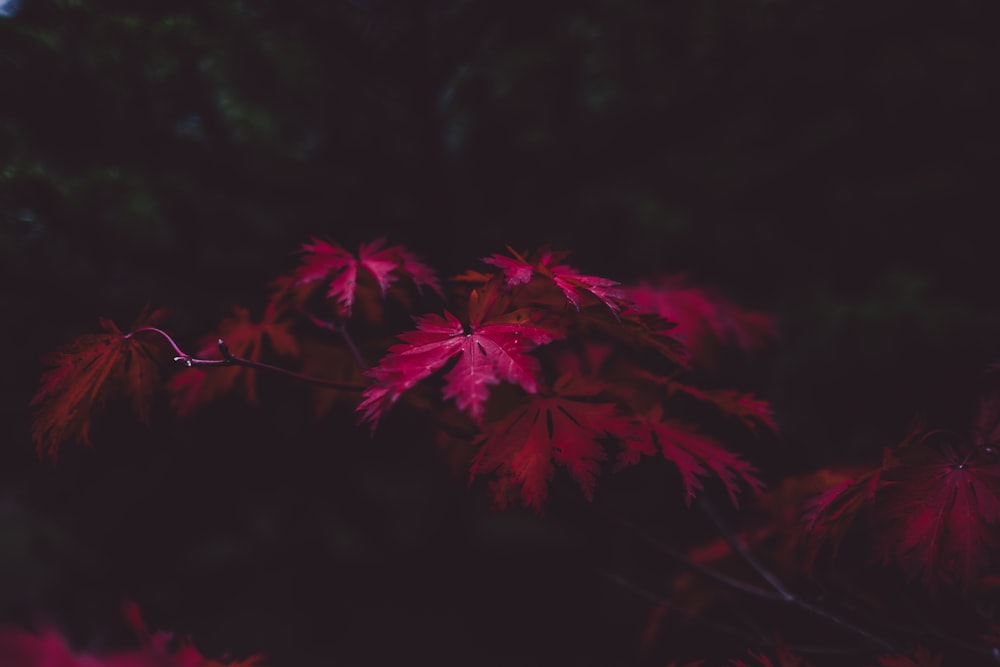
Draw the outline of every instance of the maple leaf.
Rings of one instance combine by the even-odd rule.
[[[695,358],[702,362],[709,362],[713,346],[734,343],[746,351],[756,350],[777,337],[777,328],[773,318],[761,313],[741,308],[714,290],[691,285],[687,277],[683,275],[665,277],[655,283],[644,283],[624,288],[624,294],[639,312],[656,314],[677,324],[672,334],[685,343]]]
[[[770,405],[766,400],[758,399],[752,394],[726,389],[714,389],[704,390],[688,385],[684,385],[683,391],[691,396],[713,404],[726,415],[738,419],[750,430],[755,431],[759,425],[763,425],[773,432],[777,432],[778,428]]]
[[[838,481],[805,502],[802,516],[803,526],[803,542],[806,548],[806,571],[811,570],[822,547],[828,543],[832,548],[832,557],[836,557],[840,545],[861,512],[872,507],[883,484],[885,472],[899,464],[898,460],[890,449],[885,448],[881,466],[865,471],[858,469],[837,473],[826,471],[825,476]]]
[[[621,349],[642,351],[650,349],[677,366],[686,369],[690,367],[689,355],[684,343],[673,337],[671,333],[674,324],[656,315],[639,313],[630,308],[625,308],[614,320],[593,310],[582,310],[576,319],[583,334],[590,336],[597,332],[620,344]]]
[[[503,482],[494,486],[495,502],[501,509],[505,507],[507,492],[512,489],[519,489],[522,505],[541,513],[556,463],[566,467],[588,500],[592,499],[600,462],[608,457],[598,439],[626,429],[627,423],[618,413],[615,404],[597,400],[602,388],[598,385],[582,381],[578,376],[564,375],[558,379],[550,392],[532,396],[501,419],[488,425],[483,436],[477,443],[482,447],[473,460],[469,470],[470,482],[475,476],[496,472]]]
[[[528,393],[538,392],[539,361],[527,353],[535,347],[562,338],[565,334],[561,326],[542,312],[527,307],[504,313],[506,300],[494,294],[473,291],[469,300],[469,327],[465,327],[459,319],[446,310],[443,315],[428,315],[416,319],[416,330],[399,335],[400,343],[392,346],[377,366],[368,372],[376,384],[366,389],[358,410],[374,429],[380,417],[406,391],[457,357],[457,364],[445,374],[444,399],[454,399],[458,408],[468,413],[478,424],[482,423],[490,386],[506,381],[519,386]]]
[[[385,247],[385,239],[379,239],[370,243],[360,245],[357,257],[338,245],[315,238],[302,245],[303,261],[286,279],[277,282],[279,294],[291,292],[301,289],[308,291],[317,286],[325,283],[327,287],[326,297],[335,301],[342,316],[348,319],[351,315],[359,285],[360,273],[362,269],[373,278],[384,298],[392,284],[400,278],[408,278],[420,290],[427,286],[442,296],[441,287],[433,270],[424,264],[413,254],[400,245]]]
[[[617,316],[625,302],[625,296],[619,282],[609,279],[582,274],[572,267],[559,263],[569,254],[564,252],[554,252],[545,248],[533,254],[530,259],[506,246],[512,257],[495,254],[481,260],[503,270],[507,287],[512,287],[529,283],[533,276],[537,275],[549,280],[562,292],[566,299],[576,310],[580,310],[588,294],[602,302]]]
[[[883,561],[898,560],[913,575],[919,574],[926,586],[933,588],[939,579],[958,584],[967,589],[994,560],[1000,540],[997,531],[1000,526],[1000,464],[993,453],[982,447],[960,448],[945,445],[937,449],[922,445],[910,459],[891,471],[886,496],[878,514],[888,527],[880,549]]]
[[[737,506],[741,481],[756,491],[763,490],[763,483],[756,477],[754,468],[737,454],[728,450],[714,438],[696,432],[692,425],[673,419],[663,419],[662,408],[656,404],[646,415],[632,419],[616,464],[616,470],[637,463],[642,454],[654,455],[658,452],[677,467],[682,477],[688,505],[703,487],[702,479],[714,474],[723,483],[732,503]]]
[[[639,370],[634,374],[666,388],[668,395],[682,393],[701,401],[715,405],[725,415],[738,419],[751,431],[755,431],[759,425],[763,425],[773,432],[777,432],[778,428],[769,403],[750,394],[728,389],[703,389],[678,381],[672,377],[666,377],[643,370]]]
[[[277,309],[269,305],[261,322],[252,321],[248,308],[233,305],[231,316],[223,319],[218,328],[218,334],[204,337],[200,342],[196,356],[205,359],[222,359],[217,342],[222,339],[233,356],[259,362],[264,348],[264,339],[268,341],[271,348],[279,355],[294,357],[299,355],[299,343],[291,332],[289,321],[277,321]],[[257,398],[256,370],[237,365],[207,368],[196,367],[186,369],[174,375],[167,385],[173,396],[172,404],[179,415],[187,415],[200,405],[215,399],[233,390],[237,385],[243,384],[248,402],[255,403]]]
[[[933,591],[941,582],[962,587],[967,591],[993,561],[1000,546],[1000,466],[993,443],[997,404],[990,395],[981,401],[970,442],[961,443],[949,431],[914,429],[894,450],[886,450],[881,467],[831,487],[809,502],[804,516],[806,537],[815,544],[806,564],[811,565],[818,545],[831,541],[835,550],[855,519],[865,509],[878,530],[877,557],[883,562],[898,561],[912,577],[919,577],[924,585]]]
[[[90,429],[92,416],[103,407],[109,395],[117,393],[129,394],[133,410],[144,424],[148,424],[153,395],[159,382],[159,363],[164,347],[164,339],[155,332],[138,330],[158,324],[165,316],[164,309],[151,312],[143,311],[132,326],[133,333],[124,333],[110,319],[100,318],[99,323],[105,333],[84,335],[55,351],[45,362],[52,367],[42,375],[39,388],[29,405],[37,406],[32,425],[32,434],[38,455],[47,455],[53,461],[57,459],[59,447],[66,442],[77,441],[90,445]]]

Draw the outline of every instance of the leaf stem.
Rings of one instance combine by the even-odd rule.
[[[328,330],[337,334],[341,337],[362,371],[368,371],[369,367],[348,331],[346,321],[339,323],[330,322],[319,318],[312,314],[304,310],[299,309],[298,312],[310,320],[311,323],[319,328]]]
[[[166,340],[178,357],[183,357],[188,356],[178,346],[171,336],[159,328],[153,327],[143,327],[127,333],[123,335],[126,340],[136,334],[146,332],[152,332],[158,334]]]
[[[344,341],[346,345],[354,357],[362,371],[368,371],[369,367],[362,356],[359,349],[356,345],[347,328],[347,324],[346,321],[340,324],[337,329]]]

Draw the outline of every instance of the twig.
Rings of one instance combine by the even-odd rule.
[[[267,371],[288,377],[296,380],[329,388],[347,391],[363,391],[366,387],[362,385],[335,382],[296,372],[277,366],[236,356],[232,354],[223,339],[218,339],[218,345],[222,359],[204,359],[195,357],[183,352],[169,334],[155,327],[145,327],[126,334],[126,338],[138,333],[147,332],[155,333],[163,337],[171,347],[175,354],[173,361],[188,368],[201,367],[238,366]]]
[[[740,557],[786,601],[794,601],[796,596],[788,590],[780,579],[760,562],[739,537],[728,525],[712,504],[701,493],[698,497],[699,505],[716,526],[723,538]]]
[[[775,648],[777,644],[773,640],[760,635],[742,631],[733,626],[708,619],[703,616],[672,602],[665,597],[657,594],[642,587],[618,573],[602,570],[597,571],[611,581],[654,604],[661,605],[683,615],[692,621],[747,643],[757,645],[762,648],[767,649]],[[784,645],[791,652],[802,654],[827,655],[853,655],[865,652],[863,647],[798,645]]]
[[[599,573],[609,580],[655,605],[661,605],[679,613],[695,622],[749,644],[760,644],[760,638],[723,623],[716,622],[670,601],[666,598],[650,591],[638,585],[621,575],[610,571],[598,570]]]
[[[702,494],[698,499],[701,507],[716,526],[721,535],[751,568],[774,589],[781,601],[820,617],[852,633],[862,637],[886,651],[896,652],[896,647],[889,641],[872,633],[826,608],[804,601],[787,589],[782,581],[761,562],[731,528],[710,502]]]
[[[762,599],[778,601],[785,600],[779,594],[730,576],[692,560],[680,551],[651,537],[632,524],[601,509],[594,507],[598,513],[613,521],[618,525],[627,529],[635,537],[641,540],[654,549],[688,569],[727,587]]]
[[[768,590],[729,576],[714,569],[693,561],[683,553],[650,537],[629,523],[601,510],[597,511],[624,527],[658,551],[686,568],[733,590],[739,591],[761,599],[776,601],[796,607],[819,617],[867,640],[871,643],[888,652],[896,652],[896,647],[890,642],[825,608],[805,601],[790,592],[777,577],[766,568],[748,549],[717,512],[709,513],[710,517],[736,553],[740,554],[752,568],[762,576],[775,590]],[[750,559],[746,560],[746,555],[750,555]]]

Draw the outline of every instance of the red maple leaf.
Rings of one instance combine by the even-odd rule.
[[[807,562],[811,563],[819,546],[826,542],[833,544],[834,552],[859,514],[867,512],[878,532],[877,555],[882,562],[896,561],[933,591],[942,582],[968,590],[994,561],[1000,548],[1000,464],[992,442],[996,404],[988,397],[981,403],[971,440],[964,443],[948,431],[915,429],[899,446],[886,452],[881,466],[853,479],[844,480],[823,492],[809,502],[804,516],[806,544],[812,549]]]
[[[614,320],[593,310],[582,311],[577,318],[581,331],[586,335],[597,333],[620,344],[621,349],[642,351],[653,350],[672,363],[683,368],[689,368],[689,356],[684,344],[671,335],[673,324],[656,315],[638,313],[630,308],[626,308]]]
[[[70,441],[80,441],[89,445],[92,416],[103,407],[109,395],[119,393],[130,395],[133,410],[143,423],[148,424],[152,399],[159,382],[159,360],[163,358],[164,340],[157,332],[139,330],[156,324],[165,317],[165,310],[157,310],[151,313],[143,312],[132,326],[133,333],[124,333],[109,319],[102,318],[98,321],[105,333],[84,335],[55,351],[46,361],[52,368],[42,375],[39,388],[30,404],[38,407],[33,419],[32,436],[39,455],[48,455],[51,460],[57,459],[59,446]]]
[[[325,283],[327,287],[326,297],[335,301],[342,317],[350,317],[358,289],[361,268],[373,278],[384,298],[392,284],[400,278],[408,278],[419,289],[425,286],[442,295],[438,280],[433,270],[400,245],[385,247],[385,239],[379,239],[370,243],[361,245],[357,256],[333,243],[314,238],[302,246],[303,261],[288,278],[279,282],[279,291],[284,292],[302,289],[309,290]]]
[[[541,513],[556,462],[565,467],[580,486],[588,500],[592,499],[600,462],[608,457],[598,439],[627,429],[627,423],[613,403],[601,402],[597,397],[601,391],[601,386],[581,380],[578,376],[564,375],[556,382],[551,391],[532,396],[501,419],[488,425],[483,436],[477,443],[483,445],[470,466],[470,480],[476,476],[496,472],[501,480],[494,487],[495,503],[502,508],[506,506],[508,492],[519,491],[522,505]]]
[[[1000,541],[1000,467],[995,454],[984,447],[959,448],[950,446],[933,447],[921,446],[915,454],[887,475],[885,499],[879,511],[880,519],[887,525],[880,552],[883,560],[897,560],[913,575],[919,574],[926,585],[932,588],[941,580],[968,588],[995,559]]]
[[[224,318],[219,326],[217,335],[206,336],[200,342],[196,356],[205,359],[222,359],[218,341],[223,339],[231,355],[257,362],[261,360],[265,338],[276,354],[293,357],[299,354],[298,340],[291,334],[289,321],[278,321],[277,311],[273,306],[268,308],[263,319],[258,322],[251,320],[248,308],[234,306],[230,317]],[[210,368],[188,368],[174,375],[168,384],[173,397],[173,406],[180,415],[187,415],[196,407],[222,396],[242,383],[248,402],[255,403],[257,399],[256,370],[236,365]]]
[[[734,343],[746,351],[757,349],[767,342],[777,337],[777,328],[773,318],[761,313],[741,308],[716,291],[692,285],[685,275],[666,277],[653,284],[645,283],[624,288],[624,293],[638,311],[656,314],[676,324],[672,334],[685,343],[695,358],[704,362],[710,360],[712,348],[721,344]]]
[[[473,290],[469,300],[469,324],[466,328],[459,319],[446,310],[443,315],[427,315],[416,320],[417,329],[398,336],[402,343],[392,346],[377,366],[368,372],[376,383],[366,390],[358,410],[374,428],[382,414],[406,391],[457,357],[457,363],[445,376],[443,399],[454,399],[459,409],[467,412],[478,423],[482,422],[490,386],[506,381],[519,386],[530,394],[538,391],[539,361],[527,353],[535,347],[562,338],[565,334],[561,327],[541,311],[525,308],[505,312],[506,300],[491,293],[481,295]]]
[[[678,381],[672,377],[659,375],[640,369],[636,375],[666,388],[668,395],[682,393],[701,401],[715,405],[724,415],[738,419],[750,430],[755,431],[759,425],[763,425],[773,432],[777,432],[778,428],[769,403],[750,394],[728,389],[703,389]]]
[[[562,292],[566,299],[576,310],[580,310],[588,294],[604,303],[617,316],[625,302],[625,296],[618,282],[610,279],[582,274],[572,267],[559,263],[569,255],[564,252],[555,252],[545,248],[527,258],[508,246],[508,250],[513,257],[494,254],[481,261],[503,269],[507,287],[529,284],[533,276],[537,275],[549,280]]]
[[[616,464],[616,470],[637,463],[642,454],[654,455],[658,452],[677,467],[682,477],[688,504],[703,488],[702,479],[712,475],[722,481],[733,504],[737,506],[741,481],[757,491],[763,490],[763,484],[756,476],[755,468],[737,454],[728,450],[715,439],[697,432],[692,425],[673,419],[663,419],[662,408],[657,404],[645,415],[632,420]]]
[[[885,472],[900,463],[890,449],[886,448],[883,454],[883,460],[880,467],[864,471],[858,469],[838,473],[829,470],[823,471],[828,478],[840,478],[837,482],[806,501],[802,515],[803,527],[802,537],[806,552],[806,570],[811,570],[821,549],[828,544],[832,547],[832,557],[836,557],[840,545],[862,511],[871,509],[884,481]]]

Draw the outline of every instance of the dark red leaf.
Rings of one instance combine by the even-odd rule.
[[[731,501],[737,505],[742,482],[756,491],[763,490],[763,483],[757,478],[755,469],[737,454],[728,450],[718,441],[708,436],[698,433],[692,425],[673,419],[663,419],[662,409],[656,405],[648,414],[632,421],[617,462],[617,469],[637,463],[642,454],[653,455],[659,453],[677,467],[682,477],[688,504],[703,488],[702,479],[713,475],[723,482]]]
[[[580,486],[588,500],[592,499],[600,462],[608,456],[598,440],[627,428],[627,423],[618,413],[615,404],[600,401],[597,397],[601,390],[599,386],[585,383],[575,376],[563,376],[555,384],[551,392],[530,397],[520,406],[498,421],[488,425],[479,443],[482,447],[470,466],[470,477],[496,472],[503,483],[495,487],[495,502],[500,507],[506,506],[507,492],[518,490],[523,506],[541,512],[556,463],[565,467]]]
[[[932,588],[941,580],[967,588],[995,561],[1000,543],[1000,465],[993,455],[980,448],[962,449],[947,447],[937,449],[921,446],[920,455],[893,469],[879,514],[887,528],[881,547],[882,560],[898,560],[913,575],[919,575],[927,586]]]
[[[714,290],[692,285],[685,275],[666,277],[655,283],[647,283],[625,288],[625,296],[632,301],[639,312],[655,314],[677,324],[672,334],[686,345],[696,360],[703,362],[708,361],[713,347],[733,343],[747,351],[755,350],[777,337],[777,328],[773,318],[761,313],[742,308]]]
[[[811,570],[821,549],[828,544],[832,550],[831,557],[836,557],[840,545],[861,512],[871,510],[884,481],[884,473],[899,463],[889,448],[884,451],[882,465],[871,470],[852,470],[846,477],[813,497],[806,502],[802,516],[804,545],[806,549],[806,569]]]
[[[159,383],[159,365],[165,356],[164,338],[152,330],[125,334],[111,320],[100,318],[100,324],[105,333],[84,335],[55,352],[46,362],[53,367],[43,374],[38,390],[30,404],[37,407],[32,424],[32,434],[38,453],[55,461],[60,446],[66,442],[79,441],[89,445],[92,416],[103,407],[109,395],[116,393],[128,395],[134,411],[144,423],[148,423],[153,395]],[[166,315],[164,310],[141,314],[132,327],[133,331],[156,325]]]
[[[773,432],[778,431],[769,402],[757,398],[750,394],[728,389],[703,389],[677,381],[672,377],[666,377],[640,370],[636,375],[664,387],[669,395],[681,393],[714,405],[726,416],[738,419],[750,430],[756,430],[758,426],[763,425]]]

